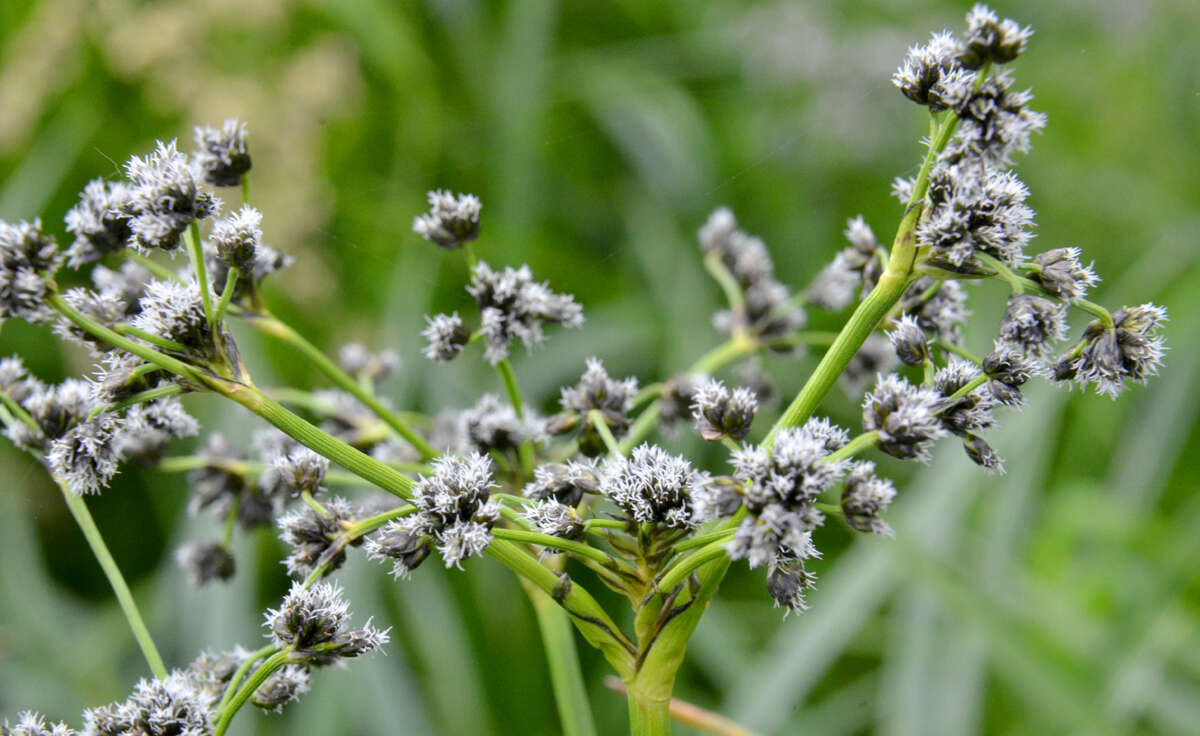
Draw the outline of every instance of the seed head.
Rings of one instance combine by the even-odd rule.
[[[900,361],[907,365],[922,365],[929,357],[929,350],[926,336],[915,318],[911,315],[903,315],[894,329],[888,333],[888,337]]]
[[[427,359],[437,362],[448,362],[454,359],[464,348],[470,337],[470,333],[457,313],[449,314],[438,314],[431,317],[426,316],[427,328],[421,333],[428,341],[428,345],[424,348],[423,353]]]
[[[643,523],[654,523],[673,528],[691,529],[696,523],[691,503],[691,493],[701,480],[699,475],[683,457],[671,455],[659,447],[643,444],[633,450],[629,458],[620,458],[610,462],[605,468],[601,478],[600,491],[622,509],[630,519]]]
[[[1157,333],[1168,318],[1165,308],[1149,303],[1133,307],[1123,307],[1112,314],[1114,326],[1108,329],[1100,320],[1091,323],[1084,333],[1082,343],[1074,350],[1058,359],[1054,365],[1054,379],[1060,381],[1073,380],[1081,386],[1094,383],[1097,392],[1116,398],[1124,389],[1126,380],[1144,383],[1159,372],[1166,351],[1165,338]]]
[[[261,245],[262,237],[261,223],[262,213],[248,204],[228,217],[214,221],[210,237],[216,249],[217,257],[225,266],[248,270],[252,269],[258,247]]]
[[[530,505],[521,516],[543,534],[571,540],[583,539],[585,529],[583,521],[573,507],[567,505],[554,500],[548,500]]]
[[[193,586],[200,587],[214,580],[226,581],[232,578],[236,569],[235,558],[225,546],[217,542],[200,542],[186,545],[177,550],[175,557],[177,563],[187,574],[190,582]]]
[[[968,69],[978,69],[986,63],[1004,64],[1013,60],[1023,52],[1027,42],[1034,30],[1028,26],[1023,28],[1011,19],[1000,19],[997,14],[985,5],[981,3],[973,6],[966,16],[968,31],[957,61]]]
[[[966,453],[971,460],[982,468],[989,474],[1003,474],[1005,470],[1003,464],[1003,460],[987,442],[979,436],[968,433],[963,436],[963,446]]]
[[[364,548],[368,558],[380,561],[389,561],[393,562],[392,577],[407,579],[411,574],[432,552],[432,544],[424,534],[410,532],[403,524],[392,521],[375,534],[367,538]]]
[[[124,457],[133,458],[154,459],[165,450],[170,440],[193,436],[199,433],[199,422],[187,412],[177,397],[166,397],[130,407],[125,414],[125,430],[121,435],[118,443],[119,451]]]
[[[594,461],[586,459],[581,461],[571,460],[564,464],[549,464],[538,466],[534,471],[534,480],[523,488],[524,496],[535,501],[546,501],[553,500],[570,507],[578,506],[585,493],[597,493],[600,489],[600,471]]]
[[[727,436],[735,440],[741,440],[748,434],[758,406],[757,398],[751,390],[746,388],[737,388],[731,394],[721,381],[710,378],[698,386],[693,396],[692,409],[698,431],[704,439],[711,441]]]
[[[972,269],[976,267],[972,260],[976,253],[984,253],[1012,265],[1019,265],[1024,259],[1024,249],[1031,237],[1030,229],[1033,225],[1033,210],[1024,204],[1029,191],[1012,172],[999,170],[981,162],[937,166],[930,177],[930,197],[932,206],[929,214],[916,229],[918,245],[930,247],[930,262],[950,270]]]
[[[841,504],[847,524],[856,530],[889,537],[895,536],[893,530],[880,516],[881,511],[886,510],[895,497],[896,491],[891,481],[876,475],[874,463],[866,461],[855,462],[847,477],[846,484],[841,497]]]
[[[490,457],[474,452],[463,458],[443,456],[434,461],[434,473],[430,476],[420,476],[415,484],[413,502],[421,511],[403,520],[400,524],[407,532],[433,537],[447,567],[460,566],[463,560],[481,553],[490,545],[492,527],[499,517],[499,504],[489,498],[493,485]]]
[[[97,261],[104,255],[122,250],[127,245],[132,233],[129,222],[132,214],[131,191],[125,182],[108,182],[102,179],[97,179],[88,183],[80,195],[80,201],[68,211],[65,217],[66,230],[74,235],[75,239],[66,252],[68,267],[77,269]]]
[[[310,689],[311,679],[308,668],[302,665],[289,664],[276,671],[266,679],[253,694],[252,701],[255,705],[267,711],[278,713],[289,703],[296,700]]]
[[[955,399],[949,398],[983,375],[976,365],[952,356],[947,365],[936,372],[933,379],[933,389],[943,398],[939,405],[938,414],[944,428],[950,432],[960,435],[970,431],[976,431],[990,427],[995,422],[992,412],[995,402],[991,390],[983,383],[964,395]]]
[[[158,143],[155,151],[143,158],[134,156],[126,165],[126,172],[131,182],[130,197],[132,217],[129,224],[132,235],[131,243],[141,252],[150,252],[157,249],[172,251],[179,247],[183,233],[191,223],[214,214],[219,208],[219,202],[211,194],[201,191],[185,156],[177,150],[176,143],[173,139],[170,143]]]
[[[524,265],[517,269],[507,267],[501,272],[493,271],[486,262],[480,261],[472,271],[472,278],[467,290],[475,299],[481,315],[481,326],[487,345],[484,356],[495,365],[507,357],[511,341],[517,337],[529,348],[539,345],[543,339],[543,324],[554,324],[569,327],[580,327],[583,323],[582,310],[571,295],[552,292],[546,283],[534,282],[530,268]]]
[[[247,145],[248,130],[245,123],[234,119],[226,119],[220,128],[209,126],[197,126],[194,130],[194,140],[197,150],[192,154],[196,168],[207,183],[213,186],[228,187],[237,186],[241,181],[242,176],[250,171],[252,164]]]
[[[430,212],[414,218],[412,230],[428,241],[446,249],[455,249],[477,238],[480,230],[480,213],[482,205],[479,199],[473,194],[458,194],[457,196],[446,190],[435,190],[427,193]]]
[[[865,397],[863,405],[863,427],[865,431],[878,431],[880,436],[879,448],[889,454],[902,459],[915,459],[925,462],[929,457],[929,449],[933,441],[946,433],[935,411],[940,407],[941,397],[933,390],[915,386],[895,374],[880,377],[874,389]]]
[[[306,447],[297,446],[274,458],[272,466],[280,481],[298,493],[305,492],[315,493],[329,468],[329,460]]]
[[[596,457],[605,454],[607,449],[603,439],[589,420],[591,411],[598,411],[613,434],[618,437],[628,429],[629,423],[628,413],[632,410],[633,400],[638,388],[637,379],[632,377],[619,380],[610,378],[599,358],[591,357],[586,360],[587,367],[577,386],[561,388],[560,404],[565,413],[551,418],[545,430],[550,434],[563,434],[576,428],[580,429],[580,451],[587,456]]]
[[[132,320],[133,327],[181,344],[190,351],[206,355],[213,341],[213,334],[205,313],[199,289],[195,282],[185,284],[171,280],[155,280],[146,285],[145,294],[139,301],[140,311]]]
[[[527,421],[517,415],[513,407],[509,404],[500,400],[496,395],[488,393],[483,395],[473,408],[462,413],[461,418],[465,425],[467,436],[474,447],[483,452],[494,450],[504,451],[514,449],[524,441],[536,439],[540,432],[538,426],[542,422],[535,420]]]
[[[786,608],[785,617],[791,613],[799,614],[809,609],[804,596],[804,591],[815,586],[815,576],[804,568],[803,561],[781,559],[772,563],[768,568],[767,587],[776,607]]]
[[[1054,301],[1043,297],[1025,294],[1017,294],[1009,299],[1006,313],[999,326],[999,340],[1020,349],[1027,355],[1040,358],[1046,355],[1052,348],[1053,343],[1063,340],[1067,332],[1065,309]]]
[[[946,98],[948,92],[960,85],[961,70],[957,68],[957,57],[960,52],[960,44],[948,30],[932,34],[931,40],[923,45],[910,47],[904,61],[892,78],[893,84],[909,99],[919,104],[929,106],[933,113],[951,106]]]
[[[1086,297],[1087,291],[1099,281],[1099,277],[1093,271],[1091,265],[1083,266],[1080,261],[1081,251],[1077,248],[1057,248],[1034,256],[1034,269],[1029,275],[1052,295],[1065,301],[1076,302]]]
[[[40,219],[13,225],[0,221],[0,320],[17,317],[31,323],[45,322],[54,312],[44,303],[49,291],[48,277],[53,275],[61,266],[62,258],[53,237],[44,233]]]
[[[42,715],[29,711],[19,713],[19,722],[15,725],[10,725],[6,719],[0,727],[0,736],[77,736],[77,732],[64,723],[47,723]]]
[[[66,485],[69,490],[78,495],[94,493],[107,486],[112,477],[116,474],[121,457],[118,451],[119,436],[124,426],[119,418],[110,414],[103,414],[93,419],[84,421],[53,441],[47,454],[47,461],[54,476]]]
[[[197,678],[185,671],[175,670],[162,680],[140,680],[128,700],[84,711],[82,734],[89,736],[141,736],[145,734],[177,734],[181,736],[201,736],[212,733],[215,722],[214,710],[218,696],[198,682]]]
[[[342,498],[332,498],[322,504],[327,513],[322,514],[305,505],[279,518],[280,538],[289,549],[289,553],[283,562],[289,574],[295,577],[305,577],[320,565],[328,565],[325,575],[340,568],[346,558],[345,543],[338,543],[347,525],[354,521],[354,513],[349,503]]]
[[[780,559],[799,560],[821,556],[811,541],[811,531],[823,523],[824,517],[812,507],[805,507],[800,511],[789,510],[780,504],[772,503],[762,508],[760,512],[747,517],[742,521],[726,548],[727,555],[734,560],[746,559],[752,569]]]

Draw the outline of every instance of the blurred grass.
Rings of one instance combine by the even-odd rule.
[[[401,349],[408,366],[385,389],[401,405],[430,410],[472,403],[479,388],[500,389],[486,367],[470,360],[434,370],[419,358],[421,313],[463,307],[463,264],[416,239],[409,226],[429,187],[474,191],[485,201],[481,257],[499,263],[522,263],[585,303],[589,324],[514,362],[527,391],[547,408],[593,353],[615,373],[657,380],[686,365],[715,340],[707,320],[719,297],[697,262],[693,233],[711,208],[726,203],[772,247],[781,277],[799,288],[838,247],[844,219],[861,212],[884,238],[899,215],[888,193],[891,178],[916,169],[921,118],[887,82],[905,47],[938,27],[959,28],[966,3],[516,2],[171,2],[12,0],[0,5],[0,218],[42,216],[53,231],[87,179],[115,174],[120,163],[160,137],[190,138],[190,126],[236,114],[251,123],[255,197],[265,211],[267,240],[298,257],[297,269],[271,287],[271,301],[331,350],[348,338]],[[892,467],[903,493],[891,518],[898,540],[853,539],[833,524],[821,534],[820,582],[807,615],[779,620],[756,574],[734,573],[699,629],[679,693],[773,734],[1193,733],[1200,718],[1200,606],[1197,414],[1200,409],[1200,339],[1190,317],[1200,305],[1196,242],[1200,239],[1200,69],[1195,65],[1200,7],[1190,1],[1038,3],[1026,0],[997,7],[1038,30],[1016,72],[1051,121],[1020,169],[1039,214],[1038,248],[1081,245],[1106,280],[1097,297],[1108,304],[1154,300],[1172,309],[1169,363],[1161,378],[1119,400],[1041,391],[993,436],[1011,471],[1001,480],[983,478],[948,444],[929,468]],[[430,566],[406,584],[359,560],[343,574],[360,620],[373,615],[396,626],[391,655],[318,677],[312,693],[283,716],[246,715],[233,731],[248,733],[556,733],[555,713],[532,616],[514,581],[486,562],[449,576]],[[142,668],[100,574],[56,495],[34,466],[5,447],[0,462],[9,482],[0,487],[0,714],[32,707],[75,722],[82,707],[123,696]],[[182,480],[131,469],[91,505],[171,662],[182,665],[201,649],[257,641],[259,615],[287,586],[270,535],[239,541],[240,578],[203,594],[187,589],[170,562],[170,548],[188,536],[215,533],[211,521],[184,519]],[[48,380],[84,370],[84,359],[45,340],[45,332],[10,321],[0,339]],[[259,382],[321,385],[286,349],[238,334]],[[622,733],[624,703],[601,688],[602,660],[582,652],[602,733]],[[998,290],[978,289],[970,345],[983,350],[1000,313]],[[244,416],[202,397],[190,404],[209,426],[245,436]],[[812,361],[769,360],[784,396],[799,388]],[[827,408],[843,425],[857,425],[853,403],[835,395]],[[839,316],[812,313],[817,328],[835,327]]]

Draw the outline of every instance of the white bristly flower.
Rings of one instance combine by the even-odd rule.
[[[543,324],[553,324],[568,327],[581,327],[583,323],[582,309],[571,295],[552,292],[546,283],[535,282],[528,266],[524,265],[517,269],[507,267],[502,271],[493,271],[486,262],[480,261],[474,268],[467,290],[475,299],[481,315],[481,326],[487,345],[484,356],[494,365],[508,357],[510,343],[517,337],[530,349],[543,341]]]
[[[896,491],[892,482],[875,474],[875,464],[868,461],[855,462],[847,477],[845,487],[840,501],[846,521],[853,529],[893,538],[894,533],[890,526],[880,517],[880,513],[888,508],[895,497]]]
[[[252,268],[258,248],[261,244],[262,238],[261,222],[263,213],[249,205],[245,205],[230,216],[216,220],[213,224],[210,238],[216,249],[217,257],[227,266],[245,270]]]
[[[642,523],[655,523],[674,528],[691,528],[696,524],[691,503],[691,494],[702,478],[683,457],[670,454],[656,446],[643,444],[633,449],[629,458],[614,459],[605,466],[601,477],[600,492],[609,498],[633,520]]]
[[[64,483],[70,491],[78,495],[94,493],[105,487],[117,472],[121,457],[117,449],[119,435],[123,429],[123,422],[112,414],[102,414],[96,418],[82,422],[51,443],[47,461],[55,477]]]
[[[131,194],[128,185],[123,182],[108,182],[102,179],[96,179],[88,183],[80,194],[80,201],[68,211],[65,217],[66,230],[76,238],[66,252],[68,267],[77,269],[97,261],[106,254],[119,251],[126,247],[131,234],[129,223],[131,212]]]
[[[455,194],[444,190],[433,190],[426,195],[431,208],[428,213],[416,216],[413,223],[413,230],[426,240],[446,249],[455,249],[478,237],[480,226],[480,214],[482,205],[478,197],[472,194]]]
[[[15,316],[31,323],[45,322],[54,312],[44,303],[49,291],[48,278],[61,266],[62,258],[54,238],[43,231],[41,220],[31,222],[20,222],[15,225],[0,221],[0,322]]]
[[[1070,302],[1076,302],[1086,297],[1088,290],[1100,280],[1090,265],[1084,266],[1081,262],[1081,252],[1079,248],[1068,247],[1054,249],[1038,254],[1033,260],[1034,269],[1029,276],[1039,283],[1047,292],[1060,299]]]
[[[197,170],[206,182],[213,186],[228,187],[237,186],[241,181],[242,176],[251,169],[252,163],[247,144],[248,130],[244,123],[235,119],[226,119],[220,128],[209,126],[197,126],[194,130],[194,142],[197,148],[193,153],[193,161]]]
[[[900,459],[916,459],[923,462],[930,458],[929,450],[934,440],[944,435],[945,431],[936,413],[942,398],[932,389],[915,386],[896,374],[881,376],[872,391],[866,395],[863,404],[863,430],[877,431],[880,437],[879,449]]]
[[[1064,339],[1067,333],[1065,308],[1052,300],[1035,295],[1019,294],[1009,298],[1007,309],[999,328],[999,340],[1019,348],[1027,355],[1040,358],[1048,354],[1053,348],[1053,344]]]
[[[1082,344],[1074,350],[1060,357],[1053,366],[1053,378],[1057,381],[1073,381],[1083,387],[1093,384],[1097,393],[1107,395],[1115,399],[1124,389],[1126,380],[1143,383],[1150,377],[1158,374],[1166,350],[1165,338],[1157,332],[1168,318],[1166,309],[1151,302],[1133,307],[1123,307],[1112,314],[1114,326],[1108,329],[1099,319],[1089,325],[1083,336]]]
[[[167,143],[159,142],[152,153],[144,157],[133,156],[126,165],[126,172],[131,182],[130,199],[132,217],[130,221],[131,239],[130,243],[142,252],[151,252],[158,249],[172,251],[179,247],[183,233],[192,222],[213,215],[219,208],[219,202],[210,194],[200,189],[186,157],[176,149],[176,141]]]
[[[449,362],[459,355],[467,343],[470,337],[470,332],[457,312],[450,314],[438,314],[431,317],[426,316],[427,328],[421,333],[429,342],[423,350],[423,355],[430,360],[437,362]]]

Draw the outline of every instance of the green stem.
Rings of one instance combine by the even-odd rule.
[[[599,563],[607,565],[612,563],[613,559],[602,551],[586,544],[537,532],[502,528],[497,527],[492,530],[493,536],[498,539],[504,539],[516,542],[554,548],[593,560]]]
[[[518,418],[524,420],[525,416],[523,399],[513,369],[507,358],[499,362],[496,367],[503,381],[509,399]],[[527,476],[531,476],[533,471],[535,462],[533,445],[531,440],[526,439],[519,444],[518,451],[523,471]]]
[[[277,645],[269,644],[249,655],[239,666],[231,678],[222,697],[215,710],[219,714],[225,707],[235,694],[243,679],[255,662],[273,654],[277,651]]]
[[[415,431],[398,415],[386,407],[372,394],[323,354],[320,350],[287,324],[268,314],[246,314],[246,321],[254,328],[292,346],[303,354],[335,385],[353,395],[398,434],[411,444],[427,461],[441,454]]]
[[[202,242],[197,221],[193,220],[184,234],[187,251],[197,282],[207,320],[214,335],[219,334],[218,326],[213,307],[212,298],[202,247]]]
[[[198,384],[202,383],[194,368],[184,362],[129,339],[108,328],[93,321],[70,305],[56,291],[46,297],[47,304],[58,311],[72,323],[89,333],[104,340],[114,346],[122,349],[166,370],[193,381]]]
[[[732,534],[728,534],[698,549],[677,562],[658,581],[657,587],[660,592],[668,593],[684,582],[690,574],[702,566],[725,555],[725,548]]]
[[[981,360],[976,356],[960,346],[955,345],[947,341],[939,339],[934,342],[934,345],[946,352],[954,354],[977,365],[981,365]]]
[[[632,736],[668,736],[671,730],[670,703],[671,699],[669,693],[673,686],[673,679],[665,689],[669,692],[665,698],[655,692],[648,692],[639,687],[637,680],[626,683],[630,723],[630,732]]]
[[[249,174],[246,173],[241,176],[240,180],[242,201],[244,205],[250,204],[251,188]]]
[[[222,319],[232,299],[238,281],[241,275],[240,269],[235,266],[231,266],[228,271],[225,285],[215,310],[215,321],[219,323]]]
[[[487,549],[487,554],[505,565],[548,595],[567,611],[576,627],[588,642],[602,653],[621,677],[630,677],[634,670],[634,646],[585,588],[566,577],[566,581],[553,571],[545,567],[520,547],[504,539],[494,539]]]
[[[225,396],[242,405],[297,441],[382,489],[402,498],[410,498],[414,481],[395,469],[363,453],[359,450],[321,430],[290,411],[255,387],[242,384],[222,384],[214,388]]]
[[[745,315],[745,299],[740,285],[721,260],[721,253],[714,251],[706,255],[703,262],[705,267],[724,292],[727,300],[732,311],[740,318]]]
[[[947,115],[940,125],[936,136],[932,141],[914,184],[913,191],[893,242],[887,267],[875,287],[857,307],[802,389],[763,441],[763,446],[771,448],[779,431],[785,428],[800,425],[807,421],[862,345],[903,295],[911,276],[916,255],[915,230],[923,210],[922,204],[929,187],[929,176],[939,153],[944,150],[958,123],[957,115]],[[980,71],[980,79],[987,75],[986,69]]]
[[[237,712],[270,675],[285,665],[292,654],[291,650],[283,650],[271,655],[246,680],[236,693],[218,713],[216,726],[212,736],[222,736],[227,730]]]
[[[136,641],[154,676],[161,680],[167,676],[167,670],[138,609],[128,586],[91,515],[83,498],[73,493],[60,481],[58,485],[70,511],[110,584]]]
[[[113,330],[119,334],[135,337],[163,349],[178,353],[185,353],[188,349],[183,345],[175,341],[161,337],[132,326],[125,324],[114,325]]]
[[[552,600],[549,595],[529,584],[524,584],[535,612],[544,645],[553,689],[564,736],[596,736],[596,730],[575,644],[569,614]]]
[[[89,414],[89,420],[102,413],[116,411],[141,403],[148,402],[167,397],[182,394],[185,390],[177,384],[168,384],[136,393],[122,400],[109,405],[98,407]]]
[[[621,444],[617,442],[602,413],[598,410],[592,409],[588,415],[588,420],[593,426],[604,442],[610,454],[614,457],[621,457],[626,453]]]
[[[878,431],[869,431],[861,434],[855,437],[843,447],[821,459],[819,462],[824,463],[835,462],[847,458],[855,456],[865,450],[875,446],[879,443],[880,437]]]
[[[177,275],[169,269],[147,257],[131,249],[127,249],[125,253],[125,258],[143,267],[158,279],[168,281],[178,281],[179,279]]]

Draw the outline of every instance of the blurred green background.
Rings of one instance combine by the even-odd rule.
[[[581,299],[589,320],[584,331],[555,331],[545,349],[514,361],[525,390],[547,409],[593,353],[615,374],[661,380],[717,342],[707,320],[720,298],[698,261],[694,230],[722,203],[771,246],[781,279],[800,289],[840,246],[844,221],[860,212],[887,239],[900,215],[889,182],[918,168],[923,118],[888,82],[906,47],[942,27],[961,29],[965,2],[495,2],[8,0],[0,4],[0,218],[42,217],[62,237],[61,219],[84,184],[166,137],[190,142],[192,125],[238,116],[251,125],[254,193],[268,241],[298,259],[268,290],[273,307],[331,350],[351,338],[400,350],[407,365],[384,389],[403,408],[465,407],[500,383],[473,357],[435,371],[418,356],[423,313],[466,307],[463,260],[420,241],[409,228],[430,187],[476,192],[485,203],[480,255],[494,264],[530,263],[536,275]],[[1015,70],[1051,123],[1019,167],[1040,217],[1035,248],[1081,245],[1105,279],[1095,298],[1111,306],[1154,300],[1171,308],[1169,363],[1161,378],[1117,401],[1039,388],[1023,414],[1008,414],[990,438],[1008,462],[1008,476],[986,479],[948,442],[928,468],[886,464],[903,491],[890,516],[897,540],[855,537],[833,522],[817,538],[824,555],[809,613],[781,621],[757,575],[736,567],[697,632],[677,693],[769,734],[1196,733],[1200,726],[1200,459],[1195,452],[1200,395],[1200,248],[1200,5],[1191,0],[1023,2],[996,7],[1038,31]],[[357,615],[395,626],[390,655],[315,676],[313,692],[281,715],[242,714],[231,734],[555,734],[558,724],[529,604],[508,572],[484,559],[450,575],[430,564],[400,584],[357,555],[342,573]],[[0,455],[0,533],[0,717],[30,707],[77,724],[82,708],[124,697],[145,669],[100,574],[55,490],[36,466],[6,445]],[[187,519],[183,479],[129,467],[110,491],[89,500],[169,662],[180,667],[202,649],[258,644],[261,612],[287,588],[278,545],[267,531],[237,541],[240,574],[229,586],[190,590],[170,558],[183,539],[218,533],[211,519]],[[6,323],[0,341],[47,380],[84,372],[86,359],[20,322]],[[259,384],[324,385],[287,350],[242,330],[237,337]],[[606,663],[582,651],[602,733],[624,731],[624,701],[601,687]],[[976,288],[968,344],[985,351],[1001,312],[1001,290]],[[188,399],[206,425],[245,439],[254,422],[214,398]],[[812,359],[768,361],[783,396],[791,396],[814,364]],[[838,394],[825,407],[842,425],[858,426],[854,401]],[[835,328],[842,317],[812,312],[817,329]],[[666,443],[704,457],[707,451],[683,437]]]

